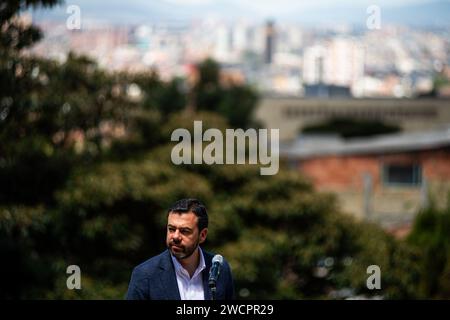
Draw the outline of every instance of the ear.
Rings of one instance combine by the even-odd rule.
[[[199,238],[200,238],[199,243],[203,243],[206,239],[208,231],[207,227],[206,229],[205,227],[204,229],[200,231]]]

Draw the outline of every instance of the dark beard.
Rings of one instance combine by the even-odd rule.
[[[198,243],[197,245],[194,250],[193,250],[188,254],[185,256],[179,258],[177,258],[181,260],[189,258],[198,248]]]
[[[189,258],[198,248],[199,246],[199,240],[198,238],[194,248],[191,252],[184,256],[180,257],[178,257],[178,256],[174,254],[172,250],[170,250],[172,254],[174,256],[178,259],[181,260]],[[170,249],[170,247],[168,248]]]

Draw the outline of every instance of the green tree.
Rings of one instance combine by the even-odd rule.
[[[335,134],[345,138],[365,137],[383,134],[395,133],[400,131],[400,129],[397,125],[388,124],[375,120],[361,120],[342,118],[334,118],[320,123],[307,126],[302,129],[302,133],[311,134],[321,134],[325,133],[330,134]]]
[[[216,112],[225,117],[231,126],[238,128],[247,128],[254,125],[252,118],[254,109],[258,101],[258,96],[254,90],[247,85],[236,84],[228,85],[221,84],[220,75],[221,71],[218,63],[211,59],[207,59],[197,66],[199,76],[197,81],[194,86],[193,91],[194,99],[197,110],[211,111]]]
[[[417,216],[414,222],[413,229],[407,240],[416,247],[422,253],[423,257],[420,262],[421,274],[420,287],[420,294],[425,297],[434,298],[448,298],[450,295],[450,236],[449,232],[450,228],[450,201],[446,208],[439,209],[433,205],[428,208],[421,211]]]

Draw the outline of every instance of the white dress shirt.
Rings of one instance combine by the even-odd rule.
[[[204,291],[203,285],[202,272],[206,267],[204,258],[202,250],[198,247],[200,258],[199,264],[192,277],[190,277],[188,271],[183,268],[183,267],[173,255],[171,256],[175,269],[176,276],[181,300],[205,300]]]

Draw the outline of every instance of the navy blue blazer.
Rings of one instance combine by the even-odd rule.
[[[151,258],[134,268],[131,278],[126,296],[126,300],[181,300],[177,281],[175,271],[169,250],[167,250],[162,253]],[[223,300],[234,299],[234,286],[230,266],[224,259],[220,273],[217,280],[216,299]],[[213,255],[212,254],[202,250],[204,257],[206,268],[202,271],[204,294],[205,292],[205,300],[211,300],[211,293],[208,284],[209,271],[211,267]]]

